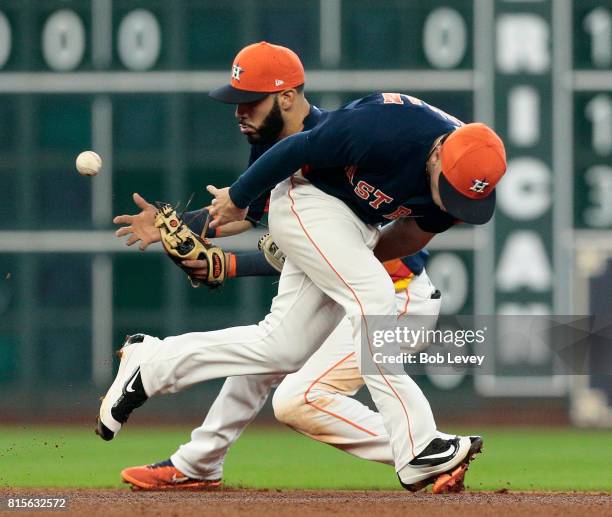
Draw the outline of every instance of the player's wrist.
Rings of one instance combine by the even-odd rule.
[[[226,278],[232,278],[236,277],[237,265],[237,256],[233,253],[227,252],[225,253],[226,273]]]

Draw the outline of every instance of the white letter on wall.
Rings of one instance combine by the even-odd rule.
[[[531,231],[516,231],[508,236],[501,253],[497,271],[497,283],[500,290],[508,292],[519,291],[522,287],[532,291],[543,292],[550,290],[552,283],[552,274],[550,262],[540,236],[536,233]]]
[[[549,70],[551,61],[550,52],[550,29],[546,20],[539,16],[531,14],[513,14],[500,16],[497,25],[497,64],[500,72],[511,73],[525,72],[530,73],[543,73]]]

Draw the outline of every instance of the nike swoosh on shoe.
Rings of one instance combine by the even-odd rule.
[[[419,459],[424,461],[438,459],[447,457],[450,459],[455,453],[457,449],[457,444],[451,443],[446,451],[426,456],[419,456]]]
[[[138,367],[132,375],[132,377],[130,378],[125,386],[124,391],[128,393],[131,393],[136,391],[133,389],[133,385],[140,371],[140,367]]]

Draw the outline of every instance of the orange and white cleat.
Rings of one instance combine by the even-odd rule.
[[[207,480],[190,478],[177,469],[170,460],[166,460],[159,463],[148,465],[132,467],[124,469],[121,473],[122,481],[129,484],[133,490],[146,490],[150,491],[196,489],[212,489],[219,488],[222,483],[220,479],[214,480]]]

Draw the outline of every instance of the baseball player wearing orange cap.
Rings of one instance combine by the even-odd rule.
[[[275,393],[273,405],[277,419],[304,434],[325,443],[331,444],[356,456],[393,465],[393,459],[388,437],[380,415],[349,396],[364,385],[353,350],[350,322],[344,320],[324,344],[299,371],[286,377]],[[283,379],[284,375],[254,375],[228,378],[202,425],[192,432],[191,440],[182,446],[167,460],[152,464],[126,468],[121,473],[123,479],[135,488],[149,490],[173,490],[216,487],[220,484],[225,456],[229,448],[249,422],[258,414],[273,386]],[[293,96],[292,103],[281,106],[276,93],[265,94],[237,89],[230,85],[211,92],[213,98],[237,105],[236,114],[240,128],[252,144],[250,164],[289,131],[309,130],[324,118],[325,112],[309,104],[302,95],[304,77],[299,59],[290,49],[262,42],[245,48],[236,56],[232,70],[233,77],[237,67],[251,71],[266,67],[263,74],[286,88],[277,95]],[[424,269],[427,253],[422,253],[384,263],[394,283],[398,316],[432,315],[425,322],[433,325],[440,308],[440,292],[433,287]],[[118,216],[114,222],[130,225],[117,230],[119,236],[131,234],[128,246],[140,240],[143,249],[159,237],[151,219],[145,225],[141,220],[148,212],[153,213],[156,208],[138,196],[138,206],[144,209],[138,216]],[[231,254],[236,276],[277,275],[260,253]],[[249,208],[250,222],[243,221],[224,226],[217,232],[210,232],[208,236],[233,234],[251,227],[263,214],[267,196],[263,195]],[[206,210],[187,214],[185,218],[196,233],[202,233]],[[434,491],[439,492],[461,489],[461,479],[441,479],[434,486]],[[205,261],[189,261],[193,274],[206,276]],[[255,88],[252,82],[242,81],[244,87]]]
[[[458,219],[481,224],[490,218],[494,208],[493,188],[505,170],[503,144],[491,130],[481,125],[462,126],[457,120],[414,98],[397,94],[375,94],[335,112],[313,129],[285,139],[256,161],[229,191],[209,188],[216,195],[211,211],[218,225],[245,217],[245,209],[258,194],[280,182],[272,195],[270,221],[273,235],[288,256],[271,312],[260,325],[160,339],[144,336],[125,344],[120,370],[103,403],[100,416],[103,423],[114,435],[132,411],[153,394],[175,392],[200,381],[221,376],[294,371],[331,333],[345,313],[349,316],[353,329],[355,357],[359,357],[360,323],[366,314],[393,314],[395,310],[393,283],[375,256],[386,259],[409,254],[421,248],[433,235],[450,227]],[[363,375],[389,433],[395,466],[403,486],[417,490],[440,474],[465,466],[480,444],[465,437],[451,437],[438,433],[427,400],[409,377],[390,373],[381,368],[377,375]],[[380,233],[375,223],[395,221]],[[234,77],[247,72],[236,70]]]

